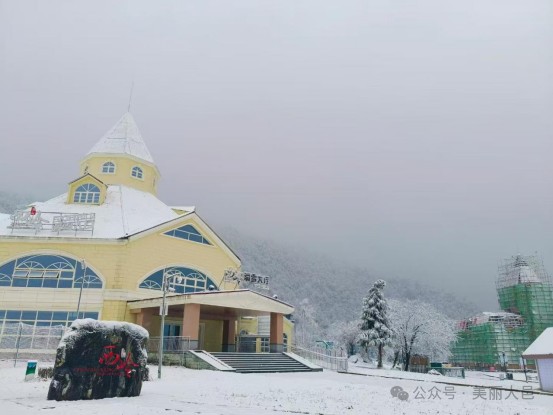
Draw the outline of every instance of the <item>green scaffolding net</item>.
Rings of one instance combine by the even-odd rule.
[[[534,256],[524,256],[518,255],[505,260],[499,267],[499,275],[497,281],[497,295],[502,312],[486,313],[459,322],[459,338],[452,346],[452,362],[466,367],[484,369],[492,366],[507,367],[520,367],[522,363],[521,355],[528,346],[542,333],[545,328],[553,326],[553,293],[551,281],[540,259]]]

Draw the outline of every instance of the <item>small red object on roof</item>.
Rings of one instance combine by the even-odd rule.
[[[30,214],[34,216],[36,213],[36,208],[33,206],[32,205],[30,212]]]

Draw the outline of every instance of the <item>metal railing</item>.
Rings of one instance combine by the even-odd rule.
[[[0,325],[0,357],[5,358],[14,359],[16,363],[18,359],[33,358],[39,358],[44,361],[55,361],[56,351],[62,337],[67,329],[65,326],[39,326],[20,323],[17,324],[8,324]]]
[[[17,230],[33,230],[36,234],[42,231],[48,231],[59,234],[67,231],[72,232],[76,235],[79,232],[89,232],[93,233],[95,222],[95,213],[74,213],[52,212],[47,212],[35,210],[16,210],[10,217],[12,223],[8,226],[12,231]]]
[[[270,352],[270,340],[269,336],[259,335],[243,335],[237,337],[236,346],[236,351],[243,353],[257,353],[259,349],[259,353],[266,353]]]
[[[465,368],[461,367],[428,367],[426,373],[431,370],[434,370],[438,372],[442,375],[445,376],[454,377],[465,378]]]
[[[176,336],[163,336],[163,353],[182,353],[191,349],[191,342],[190,337]],[[147,344],[147,353],[159,353],[160,337],[149,337]]]
[[[315,348],[309,349],[297,346],[291,346],[291,352],[317,365],[330,370],[347,372],[348,368],[348,359],[344,352],[340,349],[331,349],[329,350],[321,348]]]

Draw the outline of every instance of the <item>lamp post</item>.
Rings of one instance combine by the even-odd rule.
[[[86,270],[87,266],[84,258],[79,261],[83,270],[83,274],[82,278],[81,283],[79,294],[77,309],[77,313],[76,317],[78,320],[79,316],[80,306],[82,294],[83,289],[86,275]]]
[[[158,356],[158,379],[161,379],[162,363],[163,359],[164,337],[165,316],[166,312],[166,295],[168,291],[174,292],[176,290],[169,285],[173,284],[174,285],[176,281],[180,283],[184,280],[180,273],[170,273],[166,272],[163,274],[162,285],[162,289],[163,293],[162,300],[162,304],[160,312],[161,316],[160,335],[159,347]]]
[[[525,381],[528,382],[527,372],[527,368],[526,365],[525,360],[522,354],[521,355],[521,361],[523,366],[525,377]]]

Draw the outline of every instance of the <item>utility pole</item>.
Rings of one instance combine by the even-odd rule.
[[[80,306],[83,288],[85,283],[86,271],[87,267],[85,259],[84,258],[79,261],[83,270],[83,274],[82,278],[81,283],[79,294],[77,309],[77,313],[76,317],[78,320],[79,316]]]
[[[159,348],[158,355],[158,379],[161,379],[162,365],[163,360],[164,338],[164,332],[166,309],[166,296],[168,291],[174,292],[176,288],[170,287],[171,284],[180,283],[184,280],[182,274],[170,273],[164,272],[163,276],[162,285],[163,296],[162,297],[162,304],[160,312],[161,317],[160,334]]]

